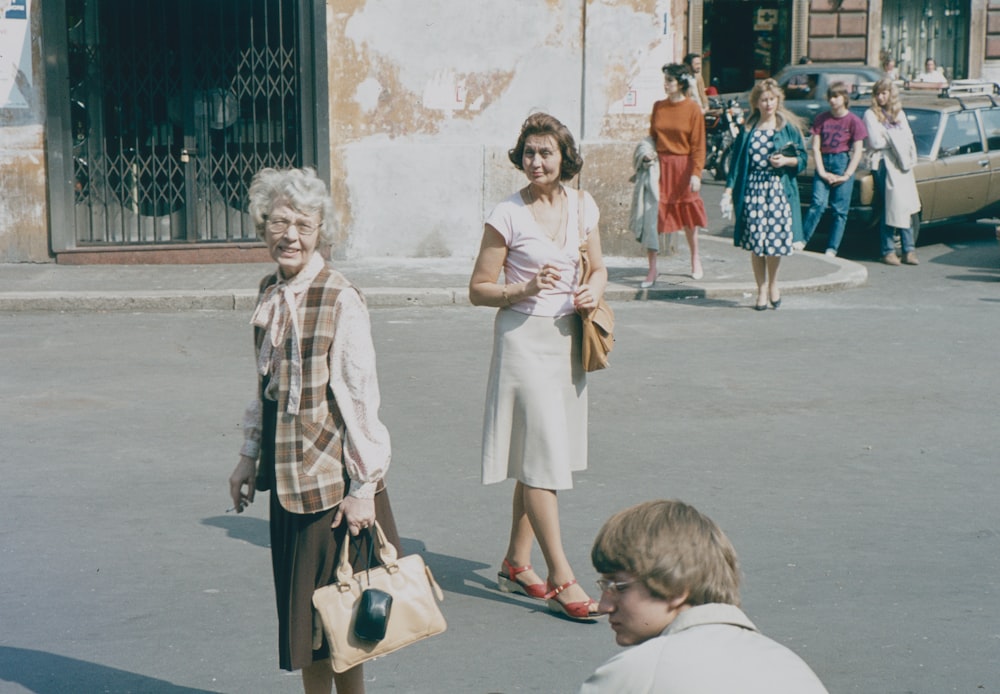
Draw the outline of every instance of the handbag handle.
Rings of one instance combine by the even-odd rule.
[[[387,539],[379,523],[375,521],[372,528],[373,532],[370,531],[370,542],[377,548],[379,560],[383,566],[390,570],[397,565],[397,553],[395,548]],[[344,539],[341,547],[341,551],[337,567],[337,584],[343,589],[348,589],[353,579],[354,573],[349,560],[349,549],[350,543],[349,536]]]
[[[591,273],[591,269],[588,252],[588,243],[584,225],[584,194],[582,189],[578,191],[578,202],[577,209],[580,261],[580,284],[585,284],[589,281]]]

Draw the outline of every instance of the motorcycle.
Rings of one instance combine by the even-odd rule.
[[[724,103],[720,99],[710,98],[710,107],[705,114],[706,140],[706,158],[705,169],[711,172],[715,180],[726,180],[732,167],[733,145],[745,120],[744,112],[737,99],[730,99]]]

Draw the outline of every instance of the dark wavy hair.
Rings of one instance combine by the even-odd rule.
[[[671,77],[677,82],[682,94],[688,94],[694,85],[695,80],[691,69],[686,65],[682,63],[671,63],[663,66],[662,70],[665,76]]]
[[[565,181],[570,180],[579,173],[583,166],[583,159],[579,152],[574,139],[568,128],[556,118],[548,114],[539,112],[529,116],[523,123],[516,145],[508,151],[508,158],[518,170],[523,171],[523,155],[526,139],[534,135],[551,136],[558,144],[561,155],[560,180]]]

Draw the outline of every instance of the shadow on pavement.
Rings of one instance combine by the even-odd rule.
[[[228,537],[247,542],[265,548],[270,548],[269,522],[265,519],[253,518],[245,516],[216,516],[208,518],[202,520],[202,524],[222,529],[226,531]]]
[[[37,650],[8,647],[0,647],[0,682],[16,683],[36,694],[74,694],[78,692],[102,692],[106,694],[128,694],[139,692],[146,694],[218,694],[213,691],[176,685],[166,681],[131,672]]]
[[[692,305],[696,304],[700,308],[710,307],[717,308],[742,308],[746,306],[740,301],[722,298],[706,298],[704,290],[694,290],[683,296],[672,295],[658,296],[654,293],[646,297],[646,290],[639,289],[636,293],[634,300],[639,301],[661,302],[682,305],[687,304]]]
[[[964,275],[951,275],[947,276],[947,279],[952,280],[970,282],[1000,282],[1000,269],[993,270],[993,274],[989,274],[984,272],[966,274]]]
[[[404,554],[420,554],[430,568],[437,582],[445,592],[464,595],[478,599],[490,600],[512,605],[520,605],[534,611],[544,610],[546,605],[541,601],[519,596],[513,596],[499,592],[495,578],[484,578],[475,572],[491,568],[489,564],[444,554],[428,551],[422,541],[402,537],[402,547]]]

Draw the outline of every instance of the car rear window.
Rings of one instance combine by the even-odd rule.
[[[992,151],[1000,150],[1000,109],[994,108],[982,110],[983,123],[986,131],[988,148]]]
[[[866,81],[862,75],[855,73],[826,73],[825,77],[827,88],[835,82],[842,82],[848,87],[851,94],[857,93],[857,84]],[[820,98],[826,99],[825,92]]]
[[[911,130],[913,134],[917,150],[919,156],[928,157],[935,141],[940,120],[940,112],[916,109],[907,111],[904,107]],[[862,119],[870,106],[866,101],[865,105],[852,105],[849,110]],[[998,116],[998,126],[1000,126],[1000,116]],[[1000,141],[998,141],[998,148],[1000,148]]]
[[[926,157],[930,156],[931,150],[935,141],[941,118],[940,113],[936,111],[917,110],[905,110],[919,156]]]

